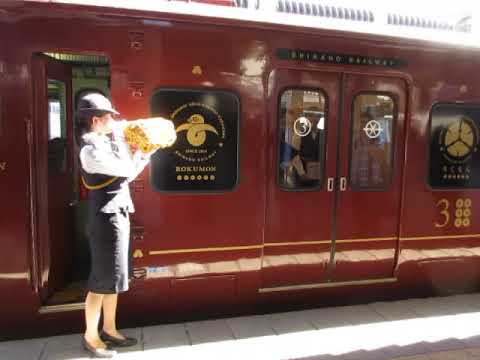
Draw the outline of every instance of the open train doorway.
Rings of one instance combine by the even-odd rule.
[[[37,275],[37,286],[43,306],[50,306],[72,304],[83,302],[85,294],[85,286],[90,267],[90,257],[85,229],[86,217],[86,191],[79,180],[79,145],[75,137],[75,116],[77,103],[82,95],[94,92],[110,97],[110,70],[108,57],[96,55],[53,53],[38,53],[33,56],[34,117],[33,130],[33,146],[32,157],[36,167],[32,181],[32,193],[36,210],[34,220],[36,251],[33,255],[34,271]]]

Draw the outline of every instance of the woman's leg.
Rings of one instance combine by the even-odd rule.
[[[106,348],[105,343],[100,339],[98,331],[98,326],[101,313],[103,298],[104,300],[104,294],[100,294],[91,292],[88,292],[85,302],[85,308],[86,330],[84,335],[85,339],[89,344],[95,348]]]
[[[118,298],[118,294],[106,294],[103,299],[103,316],[104,314],[103,323],[103,331],[112,336],[120,339],[124,339],[126,338],[117,331],[116,322],[116,313]]]

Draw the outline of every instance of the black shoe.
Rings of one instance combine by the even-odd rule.
[[[107,347],[106,349],[99,348],[95,348],[88,343],[84,337],[82,337],[82,345],[85,350],[90,353],[93,357],[98,358],[112,358],[118,353],[114,350],[112,350]]]
[[[100,337],[102,341],[109,345],[119,347],[127,347],[134,346],[138,343],[137,339],[129,337],[127,337],[124,339],[117,338],[110,335],[104,331],[100,332]]]

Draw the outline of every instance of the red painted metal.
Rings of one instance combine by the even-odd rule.
[[[42,314],[38,313],[48,286],[46,274],[56,271],[46,254],[57,254],[59,247],[45,249],[50,242],[44,226],[60,220],[41,208],[46,161],[44,152],[36,151],[43,132],[39,112],[41,100],[38,84],[39,69],[32,61],[34,54],[45,51],[107,55],[110,61],[112,100],[126,119],[144,118],[150,116],[150,97],[157,88],[223,89],[237,94],[241,101],[239,183],[232,193],[168,194],[155,192],[149,185],[148,168],[132,186],[137,212],[133,219],[135,234],[132,247],[145,255],[134,259],[135,269],[156,268],[155,276],[133,282],[132,290],[121,297],[120,320],[131,325],[193,316],[258,310],[257,305],[290,304],[344,303],[348,297],[356,301],[478,289],[480,254],[480,224],[473,221],[480,210],[478,190],[433,191],[427,184],[430,108],[437,102],[480,103],[479,58],[478,50],[374,36],[278,26],[183,15],[109,9],[105,15],[99,7],[42,3],[0,5],[0,93],[2,112],[0,138],[0,164],[7,163],[0,173],[0,235],[4,256],[0,265],[0,291],[15,300],[0,308],[0,318],[16,326],[0,327],[1,336],[10,336],[78,330],[83,326],[82,311]],[[397,129],[394,180],[387,193],[366,194],[318,191],[299,193],[281,191],[276,184],[278,94],[287,86],[323,88],[329,100],[326,176],[338,178],[348,173],[348,141],[337,143],[337,134],[348,140],[351,98],[359,91],[378,90],[393,93],[400,114]],[[279,60],[275,53],[278,48],[293,48],[404,59],[408,67],[397,69]],[[439,201],[447,200],[453,210],[458,199],[471,199],[472,226],[456,228],[452,221],[446,223]],[[260,288],[289,285],[327,284],[337,281],[352,281],[349,286],[260,293]],[[396,237],[400,240],[337,242],[332,250],[333,236],[337,239]],[[356,281],[381,277],[396,277],[397,282],[359,285]],[[355,261],[340,261],[347,250],[359,254]],[[370,250],[384,250],[385,256],[374,259],[367,257]],[[132,84],[142,84],[142,96],[132,96]],[[142,46],[132,46],[132,33],[140,35]],[[317,260],[299,262],[298,255]],[[202,69],[201,75],[192,71],[197,66]],[[339,260],[334,268],[330,255]],[[304,242],[326,240],[318,245]]]
[[[64,286],[71,271],[72,253],[72,242],[65,240],[71,238],[72,218],[70,204],[73,199],[71,186],[72,182],[73,154],[73,142],[71,102],[71,70],[70,66],[54,60],[44,55],[34,55],[32,61],[33,85],[35,89],[35,154],[35,161],[37,168],[35,185],[36,191],[34,198],[37,210],[38,218],[36,219],[39,233],[38,243],[40,251],[36,255],[40,260],[39,272],[42,276],[40,286],[43,300]],[[48,139],[49,107],[47,85],[47,80],[53,80],[61,82],[65,85],[65,108],[70,110],[65,112],[66,120],[66,126],[65,170],[49,169],[49,156]]]
[[[168,1],[189,2],[203,4],[232,7],[236,7],[237,5],[235,0],[162,0],[164,1]],[[82,2],[75,0],[27,0],[31,2],[48,3],[65,3],[82,4]],[[90,5],[106,7],[109,6],[114,6],[119,5],[113,1],[105,0],[98,0],[90,3]],[[148,0],[145,4],[147,6],[153,4],[148,4]]]
[[[404,147],[406,100],[408,94],[405,81],[401,79],[380,77],[365,74],[359,75],[348,74],[345,78],[343,104],[343,129],[341,137],[338,177],[349,178],[349,161],[351,149],[352,113],[355,96],[374,92],[387,95],[395,102],[393,138],[394,153],[392,182],[384,189],[376,189],[369,191],[359,191],[352,188],[348,181],[346,191],[340,191],[336,211],[336,239],[340,240],[336,245],[335,273],[333,277],[336,280],[351,280],[369,278],[385,278],[393,276],[394,263],[397,254],[400,220],[399,216],[401,201],[402,176]],[[361,257],[362,252],[368,254],[370,258],[363,261],[358,261],[357,254]],[[345,239],[359,242],[342,243]]]
[[[264,249],[263,266],[263,285],[267,287],[308,282],[326,281],[332,243],[332,212],[334,201],[334,193],[327,190],[327,178],[334,178],[336,170],[336,140],[338,116],[338,103],[340,88],[340,73],[313,71],[301,71],[289,69],[275,69],[269,75],[270,95],[268,100],[269,108],[269,150],[267,184],[267,197],[265,235],[265,243],[270,245]],[[321,91],[327,98],[328,105],[326,117],[327,144],[326,153],[325,181],[319,190],[311,191],[287,191],[280,188],[277,184],[279,123],[278,118],[278,102],[282,93],[287,89],[293,88],[308,89]],[[315,259],[302,264],[291,258],[290,254],[295,254],[299,257],[309,254]],[[326,241],[330,243],[300,245],[295,243]],[[288,243],[280,247],[281,243]],[[318,253],[318,257],[312,256]]]

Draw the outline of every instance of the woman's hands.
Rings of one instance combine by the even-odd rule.
[[[145,153],[141,151],[139,146],[135,144],[129,144],[129,147],[132,154],[133,158],[140,158],[146,160],[150,158],[158,149],[155,149],[147,153]]]

